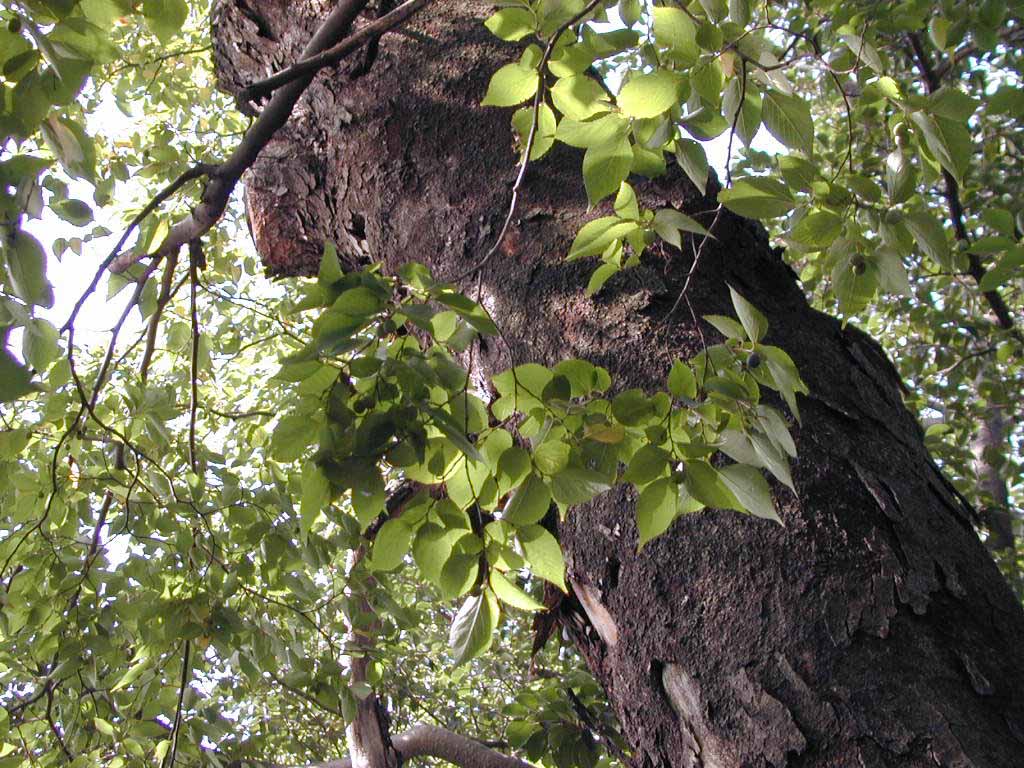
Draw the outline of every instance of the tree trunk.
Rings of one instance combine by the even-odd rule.
[[[727,282],[763,311],[771,324],[768,341],[790,352],[808,384],[793,473],[798,495],[775,486],[784,525],[715,509],[686,517],[638,553],[632,498],[616,490],[570,515],[559,531],[572,585],[591,622],[574,638],[620,719],[639,766],[1015,766],[1024,759],[1024,665],[1019,657],[1024,615],[972,528],[972,515],[927,456],[917,423],[902,405],[897,375],[875,342],[809,307],[792,274],[757,224],[724,214],[688,293],[696,314],[731,314]],[[255,241],[270,274],[315,273],[324,238],[334,241],[350,267],[380,260],[389,270],[410,259],[424,262],[442,279],[460,274],[489,248],[507,209],[515,165],[508,111],[478,107],[491,72],[517,53],[490,36],[480,23],[488,7],[463,0],[431,6],[407,34],[386,37],[368,73],[353,80],[345,70],[322,73],[246,181],[248,208]],[[490,342],[474,356],[481,374],[529,361],[551,364],[570,356],[608,367],[617,387],[661,388],[673,358],[693,356],[716,332],[684,311],[669,317],[692,258],[667,246],[655,246],[639,267],[614,278],[594,300],[583,294],[591,264],[564,263],[570,240],[588,215],[577,153],[562,147],[530,167],[515,228],[480,278],[481,300],[496,317],[508,344]],[[327,2],[249,1],[244,15],[233,2],[221,2],[214,22],[222,85],[232,91],[294,60]],[[672,206],[699,216],[715,206],[671,168],[666,178],[636,184],[647,206]],[[475,296],[477,277],[462,287]]]

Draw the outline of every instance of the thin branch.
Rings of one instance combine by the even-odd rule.
[[[184,697],[189,678],[191,654],[191,642],[186,640],[184,645],[182,667],[177,703],[171,734],[171,746],[164,764],[165,768],[173,768],[176,759],[184,702]]]
[[[178,261],[177,253],[170,255],[165,265],[165,270],[161,281],[160,292],[157,298],[156,307],[149,321],[146,336],[146,341],[140,366],[140,379],[144,384],[147,380],[149,370],[155,351],[159,325],[165,309],[172,296],[173,278]]]
[[[414,757],[435,757],[448,762],[460,768],[534,768],[530,763],[497,751],[475,740],[441,727],[420,722],[392,739],[392,745],[401,757],[401,764]],[[352,768],[351,758],[312,764],[307,768]]]
[[[198,402],[198,362],[200,342],[200,330],[197,306],[198,270],[204,258],[200,241],[196,239],[189,242],[190,308],[191,340],[190,375],[190,408],[188,441],[190,466],[193,473],[198,473],[196,430]]]
[[[131,234],[150,214],[188,182],[210,174],[215,167],[207,164],[197,164],[183,173],[154,196],[150,201],[130,222],[117,243],[98,268],[91,281],[74,306],[67,320],[61,328],[62,333],[73,329],[74,323],[84,304],[95,291],[104,272],[113,265],[120,255],[125,243]]]
[[[45,717],[66,758],[70,761],[75,760],[75,755],[71,752],[64,739],[57,724],[54,720],[52,715],[53,703],[53,687],[49,685],[46,689],[47,708],[46,708]]]
[[[242,90],[236,98],[241,111],[245,111],[253,103],[265,98],[279,88],[303,76],[314,74],[326,67],[334,65],[359,48],[393,29],[407,20],[433,0],[406,0],[408,1],[378,19],[362,27],[344,40],[330,48],[308,58],[304,58],[295,64],[263,80],[255,82]]]

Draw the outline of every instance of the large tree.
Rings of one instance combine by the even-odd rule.
[[[619,3],[620,15],[645,34],[586,26],[602,3],[516,5],[483,24],[493,9],[477,2],[411,3],[357,25],[366,3],[225,1],[211,14],[217,80],[252,117],[239,146],[220,163],[192,165],[156,202],[205,177],[200,199],[169,226],[150,225],[135,248],[107,259],[147,320],[135,345],[76,361],[74,345],[0,443],[11,509],[5,546],[5,649],[11,761],[206,760],[332,755],[344,741],[354,763],[381,768],[424,754],[471,766],[521,764],[452,730],[485,737],[498,720],[474,721],[473,691],[506,679],[507,739],[533,759],[587,766],[602,751],[642,766],[1014,766],[1024,751],[1024,612],[977,534],[974,509],[931,458],[896,369],[876,342],[848,321],[882,290],[910,292],[904,265],[920,256],[941,274],[913,277],[915,294],[896,310],[873,304],[873,320],[898,338],[917,311],[940,346],[963,324],[973,329],[954,368],[981,357],[968,382],[986,397],[974,414],[982,502],[1006,493],[1005,369],[991,371],[1020,353],[1011,282],[1020,232],[995,214],[983,249],[964,214],[963,94],[950,96],[940,81],[987,44],[980,21],[969,36],[936,11],[928,38],[919,32],[927,5],[895,4],[887,20],[828,2],[817,12],[702,1],[684,8]],[[556,626],[600,683],[626,743],[594,712],[596,692],[577,676],[549,686],[572,662],[548,645],[533,662],[542,688],[529,693],[525,630],[511,621],[490,651],[500,605],[536,608],[538,576],[548,581],[533,635],[539,647]],[[240,178],[255,249],[270,275],[319,279],[289,285],[283,315],[241,292],[255,271],[212,230]],[[707,169],[698,140],[722,132],[748,141],[761,122],[793,151],[765,178],[766,157],[751,149],[726,189]],[[43,284],[25,266],[36,241],[17,227],[30,206],[11,180],[13,218],[4,252],[16,306],[45,304]],[[463,599],[449,635],[455,663],[477,658],[472,684],[437,660],[436,622],[453,596]],[[46,140],[69,172],[82,162],[80,126],[47,116]],[[905,113],[884,163],[870,130],[882,104]],[[833,79],[839,115],[800,100],[817,72]],[[27,393],[29,372],[5,351],[5,401]],[[765,227],[740,215],[775,218],[801,204],[781,229],[793,254],[772,247]],[[826,275],[846,320],[839,322],[807,302]],[[1014,50],[1017,22],[998,15],[990,50]],[[455,712],[440,725],[403,727],[448,701]],[[117,534],[130,537],[121,561],[101,567]],[[145,15],[159,36],[176,24],[153,6]],[[66,190],[54,183],[49,204],[71,216]],[[1014,543],[998,508],[987,528]],[[278,353],[287,353],[272,385],[260,386]],[[963,475],[971,461],[952,451],[945,463]],[[533,34],[542,42],[524,52],[508,42]],[[378,34],[417,14],[398,34]]]
[[[1021,754],[1021,617],[1015,601],[972,531],[969,512],[926,454],[920,430],[901,402],[898,376],[872,340],[810,309],[792,274],[758,226],[724,213],[695,270],[693,251],[663,245],[591,299],[584,294],[587,267],[564,261],[574,235],[590,217],[577,154],[565,148],[530,166],[520,190],[519,215],[499,252],[482,264],[505,215],[517,166],[508,114],[479,107],[492,74],[512,53],[483,28],[484,7],[461,2],[435,9],[417,29],[423,37],[388,40],[357,78],[341,72],[308,90],[300,116],[283,131],[247,177],[246,198],[257,247],[271,271],[297,275],[318,268],[322,241],[332,240],[349,270],[374,260],[393,272],[411,257],[478,294],[503,332],[501,339],[475,351],[472,374],[489,377],[513,365],[581,358],[605,366],[618,388],[658,389],[675,359],[693,357],[712,331],[694,317],[732,314],[729,285],[743,294],[768,317],[769,341],[789,351],[809,386],[795,438],[794,493],[778,487],[784,527],[719,511],[681,518],[667,534],[637,553],[633,500],[628,492],[612,492],[574,511],[558,528],[575,604],[562,610],[577,646],[609,695],[639,764],[707,765],[1010,764]],[[264,72],[267,61],[291,61],[322,21],[317,7],[254,5],[263,26],[225,4],[217,27],[221,83],[237,92]],[[702,196],[679,169],[637,187],[648,209],[673,208],[697,216],[715,209],[715,184]]]

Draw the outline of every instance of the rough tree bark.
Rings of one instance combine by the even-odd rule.
[[[713,509],[687,517],[637,554],[632,502],[627,492],[613,492],[569,516],[560,531],[572,585],[589,622],[574,640],[608,695],[641,766],[1019,766],[1024,760],[1024,615],[972,528],[972,516],[928,458],[917,424],[902,404],[897,376],[875,342],[813,310],[759,225],[725,214],[688,294],[698,315],[731,312],[726,283],[737,286],[771,321],[769,341],[790,351],[809,386],[793,472],[798,495],[775,487],[785,526]],[[506,210],[515,164],[508,111],[478,107],[491,71],[517,53],[481,27],[486,5],[460,0],[425,11],[407,35],[386,37],[368,73],[353,79],[345,68],[320,74],[290,122],[246,178],[248,210],[256,243],[270,274],[308,274],[315,271],[324,238],[334,241],[350,267],[381,260],[388,269],[415,258],[445,279],[460,274],[489,248]],[[715,331],[695,324],[687,311],[669,316],[692,258],[669,247],[655,248],[640,267],[617,277],[592,301],[583,294],[590,265],[563,262],[572,236],[588,217],[577,155],[562,148],[530,168],[515,229],[479,280],[482,299],[498,320],[509,343],[484,346],[475,357],[482,374],[531,360],[549,364],[574,355],[608,367],[618,387],[660,388],[672,359],[694,355]],[[218,72],[224,87],[233,92],[293,61],[329,4],[324,0],[224,0],[215,18]],[[638,186],[647,205],[671,205],[699,216],[714,207],[714,187],[705,200],[677,172]]]

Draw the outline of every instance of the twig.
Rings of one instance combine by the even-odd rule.
[[[153,197],[150,201],[129,223],[118,242],[98,268],[91,281],[74,306],[67,320],[61,328],[62,333],[73,329],[74,323],[85,302],[95,291],[101,278],[106,270],[111,267],[121,254],[121,250],[131,233],[158,207],[188,182],[212,173],[214,166],[206,164],[197,164],[183,173]]]
[[[149,370],[155,351],[157,334],[159,329],[159,324],[166,306],[172,297],[173,277],[178,261],[178,256],[175,252],[168,258],[161,283],[160,292],[157,298],[156,307],[149,321],[146,336],[146,342],[139,368],[141,381],[145,383],[148,377]]]
[[[196,239],[189,242],[190,306],[191,340],[190,381],[189,452],[190,467],[193,473],[198,473],[198,466],[196,446],[196,429],[198,402],[198,361],[200,341],[200,331],[197,306],[198,270],[204,258],[200,241]]]
[[[58,742],[63,753],[69,761],[73,761],[75,757],[68,747],[52,715],[53,701],[53,687],[47,687],[46,692],[47,705],[45,716],[51,730]]]
[[[176,710],[171,735],[171,746],[164,764],[165,768],[173,768],[175,762],[182,717],[184,696],[188,683],[190,668],[191,642],[186,640],[184,646],[182,668]]]

